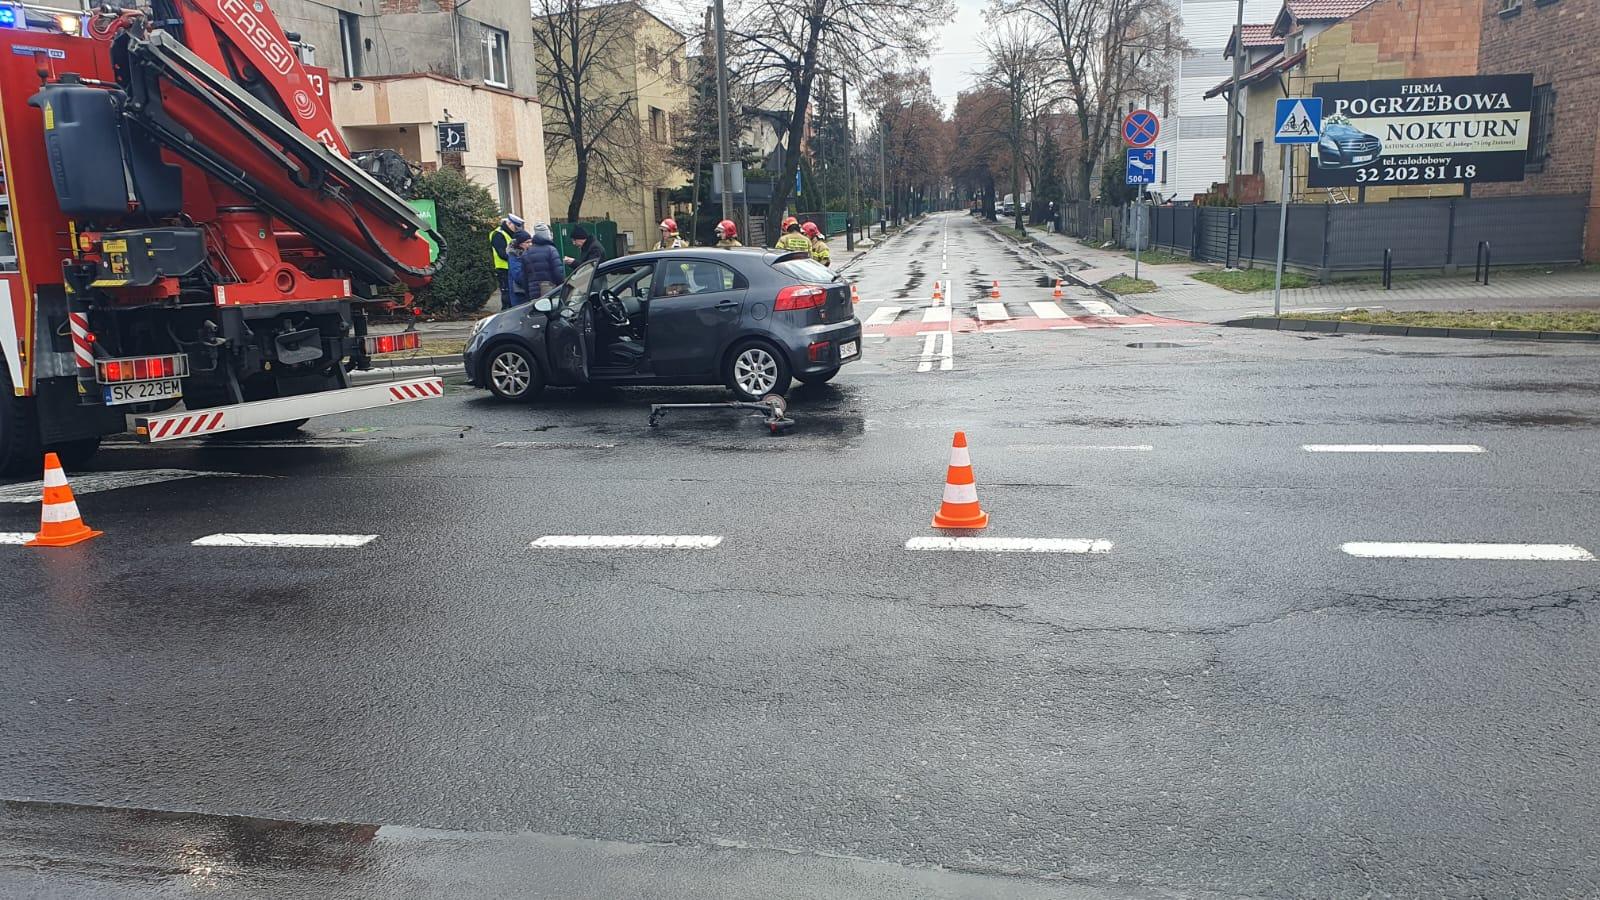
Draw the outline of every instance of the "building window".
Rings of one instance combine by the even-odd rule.
[[[1509,14],[1519,11],[1522,5],[1522,0],[1500,0],[1500,10],[1501,14]]]
[[[1264,154],[1264,141],[1258,140],[1253,143],[1252,154],[1252,164],[1251,173],[1257,175],[1263,174]]]
[[[653,70],[658,69],[659,65],[659,58],[657,49],[653,46],[647,46],[645,54],[647,67]]]
[[[357,77],[362,75],[361,56],[360,19],[358,15],[346,12],[339,12],[339,25],[340,47],[344,74],[348,77]]]
[[[484,82],[492,86],[506,88],[510,86],[507,62],[508,56],[508,36],[505,31],[486,27],[483,41],[484,53]]]
[[[1550,145],[1554,130],[1556,99],[1556,92],[1551,84],[1534,86],[1530,118],[1531,128],[1525,162],[1525,170],[1531,172],[1541,172],[1550,156]]]
[[[677,58],[673,58],[670,64],[671,75],[674,80],[681,80],[682,76],[680,62]]]
[[[510,166],[498,166],[496,170],[498,199],[501,213],[505,215],[521,213],[520,202],[520,173],[518,168]]]
[[[1300,52],[1304,47],[1304,30],[1300,29],[1289,35],[1287,41],[1285,52],[1286,56],[1292,56]]]
[[[649,125],[651,138],[656,141],[664,143],[669,140],[665,111],[655,107],[649,107]]]
[[[1165,184],[1168,182],[1168,151],[1164,150],[1161,152],[1160,167],[1160,183]]]

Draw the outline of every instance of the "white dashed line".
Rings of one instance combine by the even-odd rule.
[[[923,334],[925,339],[917,370],[919,373],[932,371],[936,360],[941,371],[950,371],[953,367],[953,346],[952,335],[947,331],[939,331]]]
[[[279,534],[257,533],[219,533],[200,538],[192,542],[192,546],[215,547],[264,547],[287,548],[333,548],[346,549],[364,546],[375,539],[376,535],[330,534]]]
[[[1343,544],[1341,549],[1349,555],[1364,558],[1392,558],[1458,560],[1538,561],[1591,561],[1596,558],[1588,551],[1576,545],[1540,544],[1386,542],[1352,542]]]
[[[1052,301],[1032,301],[1027,304],[1036,316],[1042,319],[1054,319],[1069,318],[1068,314],[1056,303]]]
[[[236,473],[171,469],[150,469],[85,473],[68,476],[75,495],[79,495],[154,484],[177,480],[206,477],[223,477],[232,478],[267,477]],[[36,503],[42,500],[42,481],[35,481],[0,487],[0,503]]]
[[[534,540],[530,546],[535,549],[711,549],[721,545],[723,536],[697,535],[547,535]]]
[[[979,321],[1003,321],[1011,318],[1002,302],[980,302],[976,304]]]
[[[0,532],[0,545],[21,545],[26,543],[35,537],[34,533],[22,532]]]
[[[1301,446],[1304,451],[1318,453],[1437,453],[1472,454],[1486,452],[1482,446],[1471,444],[1309,444]]]
[[[617,447],[617,443],[592,443],[549,441],[503,441],[493,445],[493,449],[519,449],[542,450],[569,449],[613,449]]]
[[[864,324],[868,326],[884,326],[892,324],[903,310],[900,306],[885,306],[879,308],[872,313]]]
[[[935,537],[920,537],[907,540],[904,549],[915,551],[995,552],[1029,553],[1107,554],[1111,552],[1113,542],[1096,539]]]
[[[1118,312],[1108,304],[1102,301],[1082,299],[1073,301],[1086,310],[1089,314],[1104,318],[1126,318],[1126,315]]]

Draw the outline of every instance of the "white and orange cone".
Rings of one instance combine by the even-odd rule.
[[[851,291],[851,302],[854,304],[858,304],[860,300],[858,287],[855,282],[852,282],[850,287]]]
[[[989,517],[979,504],[965,433],[959,430],[954,436],[941,504],[932,521],[932,527],[950,529],[981,529],[987,526]]]
[[[937,280],[934,285],[933,295],[932,299],[937,300],[943,299],[941,283]]]
[[[99,536],[102,532],[90,529],[82,519],[57,455],[53,452],[45,454],[40,531],[26,546],[47,547],[66,547]]]
[[[1063,287],[1062,288],[1063,282],[1058,279],[1055,283],[1053,294],[1053,299],[1058,301],[1064,298]]]
[[[989,298],[997,300],[1001,298],[1001,293],[997,280],[993,280]]]

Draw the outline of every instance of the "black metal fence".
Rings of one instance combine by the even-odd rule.
[[[1290,204],[1288,211],[1285,254],[1286,264],[1320,277],[1339,271],[1383,269],[1386,250],[1391,252],[1394,269],[1452,269],[1471,266],[1481,241],[1491,243],[1495,265],[1575,263],[1581,261],[1587,198],[1586,194],[1407,200],[1368,204]],[[1195,260],[1245,268],[1275,263],[1279,205],[1263,204],[1240,207],[1155,206],[1147,218],[1150,245],[1171,252],[1188,254]],[[1108,209],[1081,204],[1064,208],[1063,232],[1085,236],[1080,227],[1094,227],[1099,238],[1108,218],[1115,233],[1101,238],[1119,240],[1125,218]]]

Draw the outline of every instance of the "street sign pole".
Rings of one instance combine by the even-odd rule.
[[[1139,186],[1137,203],[1134,211],[1135,229],[1134,239],[1135,247],[1135,260],[1134,279],[1138,281],[1140,273],[1140,255],[1144,232],[1143,224],[1144,222],[1145,186],[1142,182]]]
[[[1278,317],[1281,313],[1280,297],[1282,276],[1284,266],[1289,178],[1289,156],[1290,144],[1284,143],[1282,149],[1280,193],[1280,217],[1277,246],[1273,296],[1274,306],[1274,317]]]

